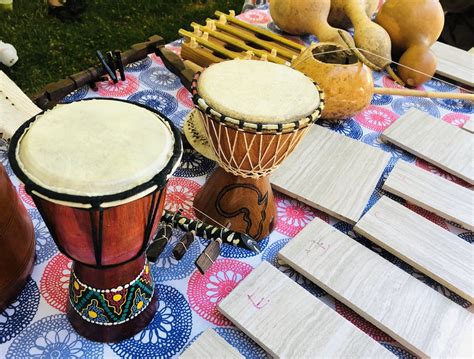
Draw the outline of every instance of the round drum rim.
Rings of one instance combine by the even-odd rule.
[[[318,91],[320,100],[319,105],[313,112],[311,115],[297,120],[280,123],[260,123],[250,122],[233,118],[225,115],[217,111],[209,105],[207,103],[198,93],[197,84],[199,77],[202,72],[196,72],[191,85],[192,100],[196,107],[202,111],[213,120],[224,124],[237,130],[252,133],[257,133],[276,134],[293,132],[313,124],[320,116],[324,107],[324,94],[322,90],[316,82],[312,81]]]
[[[100,196],[88,196],[74,195],[61,193],[44,188],[31,180],[24,172],[19,165],[16,154],[19,143],[22,137],[28,130],[30,124],[34,122],[38,116],[44,114],[45,110],[32,117],[27,121],[16,131],[11,140],[8,153],[8,159],[13,170],[19,180],[23,182],[28,193],[36,192],[36,194],[52,202],[56,201],[66,205],[74,206],[74,204],[86,207],[99,207],[103,204],[108,203],[118,203],[130,198],[137,199],[145,196],[150,193],[152,188],[159,189],[163,189],[166,185],[168,179],[173,173],[181,160],[183,149],[181,134],[169,118],[158,111],[145,105],[120,99],[110,98],[99,98],[95,97],[81,100],[76,102],[93,100],[110,101],[117,101],[141,107],[154,113],[168,124],[175,139],[173,147],[173,153],[166,166],[150,180],[128,190],[112,194]]]

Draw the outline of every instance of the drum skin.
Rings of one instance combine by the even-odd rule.
[[[0,163],[0,313],[13,302],[26,283],[33,267],[34,261],[35,245],[34,230],[32,222],[24,206],[18,196],[15,189],[2,165]]]
[[[113,207],[103,209],[103,223],[101,257],[101,263],[97,263],[96,256],[97,252],[94,246],[94,234],[99,226],[99,212],[57,204],[43,199],[33,194],[33,198],[51,232],[54,233],[54,237],[61,250],[74,260],[87,265],[100,267],[120,264],[130,260],[143,252],[143,246],[147,222],[153,197],[151,194],[131,202]],[[163,211],[164,201],[166,194],[166,186],[161,196],[157,193],[154,201],[160,201],[150,236],[156,231]],[[145,238],[146,244],[150,238]]]

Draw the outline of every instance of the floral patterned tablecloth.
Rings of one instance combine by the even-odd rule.
[[[411,357],[409,353],[389,336],[371,325],[345,306],[290,268],[277,263],[277,252],[315,217],[321,218],[459,304],[468,307],[467,302],[403,262],[354,233],[351,226],[284,195],[276,193],[278,223],[274,232],[260,243],[262,253],[257,255],[246,250],[225,246],[221,256],[204,276],[196,270],[193,262],[207,242],[202,239],[196,240],[183,259],[177,263],[170,252],[183,233],[175,229],[171,242],[152,269],[159,296],[159,305],[153,321],[146,329],[127,340],[113,344],[95,343],[77,335],[64,315],[71,261],[58,251],[37,209],[12,171],[7,159],[7,144],[0,141],[0,159],[28,210],[34,224],[36,240],[36,257],[34,271],[26,286],[15,302],[0,315],[0,357],[14,358],[29,357],[146,357],[165,358],[177,356],[201,333],[209,327],[215,328],[218,333],[247,357],[265,357],[265,352],[217,311],[216,306],[232,289],[262,261],[270,262],[313,294],[400,357]],[[415,107],[455,126],[462,126],[474,113],[472,102],[444,99],[428,99],[375,95],[370,106],[352,118],[340,122],[318,121],[320,125],[388,152],[392,157],[367,207],[371,206],[384,194],[380,186],[397,161],[407,161],[466,187],[466,183],[401,150],[380,141],[380,134],[410,108]],[[119,98],[148,105],[161,111],[180,127],[193,105],[189,94],[176,77],[164,68],[160,59],[152,55],[143,60],[128,66],[126,70],[127,80],[116,85],[110,82],[99,83],[96,93],[85,86],[66,97],[65,102],[98,96]],[[191,150],[186,150],[180,167],[169,181],[166,208],[174,211],[182,207],[186,216],[194,216],[192,200],[216,164]],[[406,204],[411,209],[457,235],[472,244],[474,234],[420,208]],[[240,19],[277,31],[266,8],[245,12]],[[427,90],[458,92],[456,87],[433,79],[422,87]],[[383,74],[374,73],[376,85],[388,87],[397,86]],[[180,52],[180,41],[168,45],[176,54]],[[307,43],[316,39],[308,37],[293,39]]]

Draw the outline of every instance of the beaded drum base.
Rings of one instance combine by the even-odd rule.
[[[137,260],[109,269],[97,269],[89,267],[84,267],[76,263],[71,273],[69,288],[69,300],[67,308],[67,316],[75,330],[83,336],[91,340],[103,342],[114,342],[129,338],[147,326],[154,316],[156,308],[156,299],[154,291],[154,286],[148,262],[141,256]],[[104,285],[114,272],[116,273],[117,278],[108,285]],[[124,282],[122,278],[131,277],[131,280]],[[117,283],[122,279],[122,284]]]

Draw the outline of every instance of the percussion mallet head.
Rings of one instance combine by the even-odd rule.
[[[189,232],[185,233],[178,243],[177,243],[172,252],[176,260],[181,260],[183,256],[184,256],[195,239],[195,234],[194,230]]]

